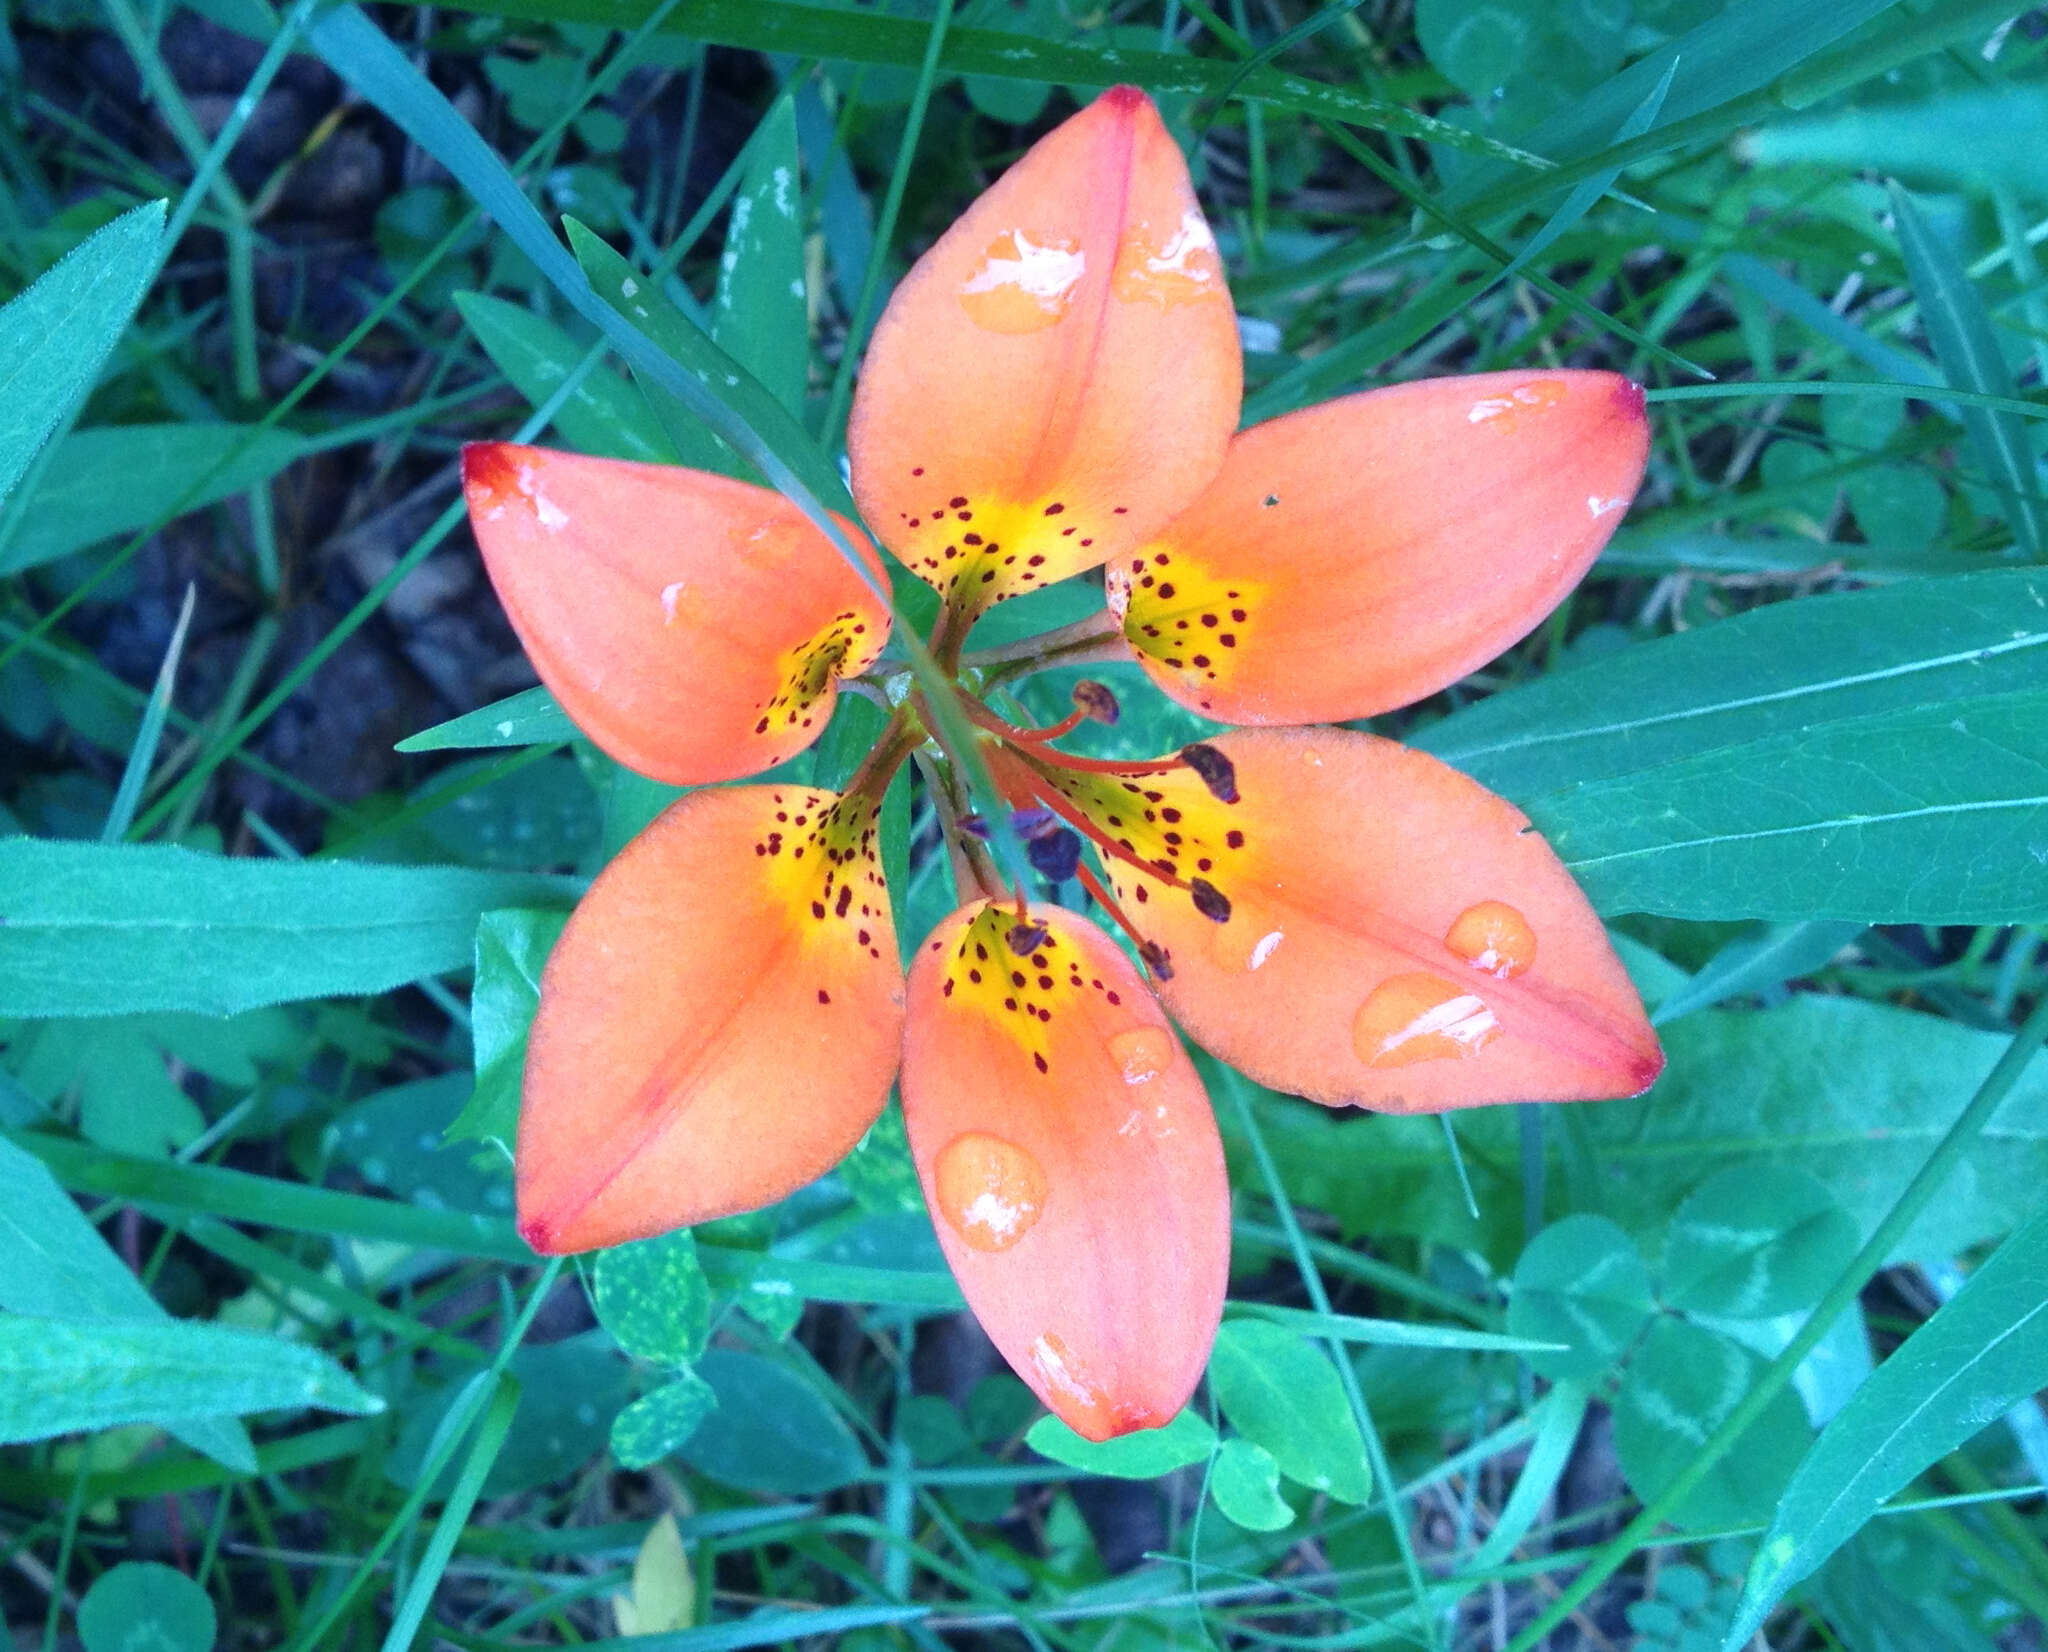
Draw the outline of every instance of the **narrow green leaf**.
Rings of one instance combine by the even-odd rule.
[[[2039,685],[2048,656],[2048,572],[2008,570],[1977,573],[1933,583],[1819,596],[1775,605],[1645,644],[1491,697],[1424,731],[1414,742],[1519,803],[1577,782],[1591,782],[1821,724]]]
[[[1295,1521],[1295,1512],[1279,1494],[1279,1466],[1269,1452],[1248,1439],[1234,1438],[1222,1443],[1209,1479],[1209,1494],[1219,1510],[1236,1525],[1251,1531],[1268,1532],[1284,1529]]]
[[[765,1609],[741,1619],[675,1631],[578,1643],[580,1652],[738,1652],[762,1646],[784,1647],[812,1637],[848,1636],[856,1630],[914,1625],[930,1611],[923,1605],[861,1604],[785,1611]]]
[[[2009,398],[2015,394],[2014,382],[2000,350],[1984,303],[1952,249],[1931,228],[1911,197],[1894,182],[1889,191],[1899,243],[1932,349],[1946,379],[1956,388]],[[1962,404],[1959,417],[2019,546],[2036,561],[2048,551],[2048,499],[2044,501],[2025,427],[2016,416]]]
[[[581,737],[579,732],[545,687],[535,687],[416,733],[397,743],[394,749],[404,753],[466,748],[504,748],[565,742]]]
[[[153,762],[170,705],[177,671],[194,608],[197,585],[188,583],[160,668],[99,841],[105,843],[120,842],[131,824]]]
[[[1202,1460],[1215,1448],[1215,1433],[1208,1421],[1195,1412],[1185,1408],[1163,1426],[1131,1432],[1100,1443],[1087,1440],[1054,1415],[1040,1417],[1026,1434],[1025,1443],[1031,1450],[1081,1472],[1126,1479],[1150,1479]]]
[[[312,448],[306,440],[284,430],[227,424],[184,423],[101,426],[73,432],[54,446],[33,491],[20,506],[21,522],[0,558],[0,574],[23,571],[94,544],[153,525],[179,507],[191,511],[265,483]],[[197,477],[205,477],[204,485],[187,498]]]
[[[90,1324],[28,1316],[0,1315],[0,1441],[19,1442],[139,1422],[160,1424],[275,1409],[317,1407],[359,1415],[380,1411],[384,1404],[316,1348],[216,1325],[183,1321]]]
[[[168,846],[102,845],[15,838],[0,841],[0,1003],[19,1016],[65,1016],[162,1009],[222,1014],[295,999],[376,992],[468,964],[477,920],[494,907],[570,902],[578,886],[573,879],[439,867],[398,867],[334,861],[281,862],[220,857]]]
[[[1551,1500],[1570,1461],[1590,1400],[1590,1388],[1582,1382],[1558,1381],[1538,1405],[1542,1415],[1533,1441],[1508,1501],[1487,1536],[1463,1568],[1470,1576],[1507,1562]]]
[[[1528,813],[1600,911],[1649,912],[1689,918],[1831,919],[1938,924],[2029,922],[2048,919],[2048,728],[2048,689],[1963,699],[1815,726],[1527,800]]]
[[[452,296],[457,309],[494,364],[533,407],[544,406],[581,363],[588,350],[557,325],[523,307],[480,293],[459,291]],[[554,428],[578,452],[644,462],[675,463],[676,452],[643,400],[616,374],[600,365],[583,373],[567,400],[555,411]]]
[[[711,1320],[711,1290],[698,1260],[694,1236],[686,1229],[618,1246],[600,1253],[594,1267],[594,1301],[599,1321],[624,1351],[636,1357],[680,1368],[692,1364],[704,1351]]]
[[[1508,1313],[1509,1329],[1520,1336],[1567,1345],[1564,1351],[1528,1354],[1530,1368],[1553,1381],[1586,1381],[1598,1376],[1633,1342],[1653,1310],[1650,1276],[1632,1240],[1615,1223],[1602,1216],[1577,1213],[1540,1231],[1523,1252],[1514,1271]]]
[[[80,1602],[77,1615],[78,1636],[86,1652],[211,1652],[218,1630],[215,1607],[206,1590],[173,1567],[155,1562],[121,1562],[97,1578]]]
[[[692,1467],[735,1488],[788,1496],[824,1492],[849,1483],[867,1472],[867,1458],[845,1422],[819,1392],[780,1361],[719,1347],[706,1353],[696,1372],[714,1391],[718,1407],[685,1442],[680,1453]]]
[[[1454,1326],[1420,1324],[1314,1311],[1261,1302],[1237,1303],[1239,1310],[1291,1327],[1308,1336],[1377,1346],[1448,1348],[1496,1352],[1526,1352],[1556,1350],[1560,1344]]]
[[[1723,1645],[1730,1650],[1749,1640],[1787,1589],[1809,1575],[1873,1516],[1885,1500],[2012,1407],[2048,1386],[2048,1214],[2042,1214],[2011,1235],[1958,1292],[1881,1365],[1823,1430],[1786,1487],[1748,1575],[1741,1607]]]
[[[1731,941],[1686,983],[1657,1005],[1651,1020],[1656,1026],[1731,998],[1767,992],[1826,965],[1868,927],[1856,921],[1818,919],[1770,927],[1758,934]]]
[[[156,271],[167,202],[158,200],[139,205],[92,234],[0,311],[0,501],[4,501],[53,430],[84,401],[108,355],[132,317]]]
[[[803,248],[804,208],[793,97],[786,95],[777,99],[752,140],[746,175],[733,201],[712,309],[712,340],[745,368],[790,415],[801,417],[808,376],[808,311]]]
[[[814,57],[913,69],[922,62],[930,29],[922,19],[774,0],[696,0],[673,20],[673,29],[709,43],[801,58]],[[949,31],[939,66],[941,72],[1087,87],[1133,81],[1156,95],[1216,96],[1232,87],[1235,66],[1210,58],[1030,38],[1004,31],[956,27]],[[1238,97],[1361,127],[1404,135],[1525,165],[1539,164],[1530,154],[1394,103],[1268,67],[1251,71],[1236,87]],[[650,16],[654,0],[480,0],[475,9],[486,14],[551,22],[585,22],[626,29]],[[1641,89],[1601,128],[1603,137],[1644,94]]]
[[[407,1652],[413,1645],[458,1542],[509,1435],[522,1393],[517,1379],[500,1378],[468,1450],[454,1488],[435,1525],[435,1529],[398,1605],[383,1645],[383,1652]]]
[[[544,964],[567,919],[562,911],[519,908],[486,913],[476,927],[475,968],[470,1007],[475,1084],[468,1102],[447,1128],[448,1140],[496,1141],[509,1153],[514,1147],[529,1031],[539,1000],[539,985]]]
[[[1207,1373],[1217,1403],[1236,1431],[1266,1449],[1288,1477],[1346,1503],[1361,1504],[1370,1496],[1372,1479],[1362,1435],[1330,1358],[1296,1332],[1261,1320],[1231,1319],[1220,1327]]]
[[[1789,1166],[1761,1166],[1718,1172],[1696,1188],[1674,1214],[1664,1249],[1664,1299],[1669,1305],[1697,1313],[1737,1319],[1768,1318],[1813,1306],[1852,1257],[1861,1239],[1856,1222],[1816,1176]]]

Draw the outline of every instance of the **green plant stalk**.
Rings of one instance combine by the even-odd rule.
[[[1414,1609],[1430,1647],[1439,1644],[1436,1627],[1424,1614],[1429,1592],[1416,1555],[1390,1466],[1347,1351],[1332,1339],[1322,1342],[1339,1375],[1354,1419],[1358,1423],[1375,1479],[1386,1500],[1388,1522],[1403,1568]],[[1241,1124],[1278,1217],[1298,1272],[1316,1312],[1331,1314],[1331,1303],[1247,1094],[1247,1083],[1240,1081],[1228,1084]]]
[[[1767,1368],[1754,1388],[1702,1445],[1687,1468],[1612,1539],[1595,1553],[1590,1563],[1508,1647],[1506,1652],[1530,1652],[1613,1574],[1707,1476],[1790,1381],[1809,1353],[1821,1342],[1839,1315],[1852,1303],[1936,1195],[2048,1037],[2048,997],[2040,999],[1996,1065],[1871,1236],[1788,1345]]]
[[[952,19],[954,0],[941,0],[934,16],[894,165],[877,223],[855,311],[849,318],[845,342],[833,383],[821,431],[826,442],[835,443],[848,412],[855,364],[861,356],[875,317],[874,313],[888,253],[921,134],[946,34]]]
[[[367,1582],[376,1576],[376,1564],[415,1523],[435,1489],[439,1474],[479,1416],[486,1415],[486,1427],[497,1414],[496,1401],[506,1380],[505,1369],[560,1274],[564,1261],[558,1257],[549,1259],[522,1310],[511,1325],[488,1367],[475,1380],[477,1384],[443,1423],[438,1446],[422,1465],[418,1479],[397,1513],[365,1555],[351,1578],[334,1594],[318,1617],[294,1637],[287,1652],[318,1652],[328,1632]]]
[[[503,1375],[493,1393],[462,1470],[384,1642],[382,1652],[409,1652],[487,1477],[507,1439],[520,1396],[517,1379]]]

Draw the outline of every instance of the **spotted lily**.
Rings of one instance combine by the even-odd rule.
[[[1586,572],[1640,484],[1648,438],[1641,391],[1610,373],[1542,369],[1416,382],[1344,398],[1240,431],[1241,353],[1223,270],[1178,149],[1143,93],[1119,87],[1050,133],[977,200],[912,269],[878,322],[848,427],[852,493],[872,537],[943,597],[929,645],[944,682],[915,684],[883,655],[892,624],[871,550],[865,577],[780,494],[714,475],[485,443],[464,454],[468,508],[493,581],[540,675],[585,733],[626,766],[691,791],[597,877],[548,962],[527,1061],[517,1157],[520,1231],[541,1252],[582,1251],[763,1205],[823,1173],[863,1137],[898,1077],[909,1142],[940,1242],[968,1301],[1012,1367],[1076,1431],[1098,1439],[1167,1421],[1199,1380],[1226,1290],[1230,1211],[1224,1161],[1203,1085],[1172,1027],[1263,1084],[1325,1104],[1399,1112],[1636,1094],[1663,1059],[1596,914],[1518,810],[1430,756],[1333,724],[1431,695],[1524,636]],[[1059,746],[1084,716],[1114,717],[1110,691],[1084,683],[1073,717],[1032,728],[998,715],[995,690],[1037,664],[1133,659],[1165,695],[1233,730],[1152,763],[1086,759]],[[918,944],[905,980],[877,840],[883,792],[907,756],[924,763],[965,903]],[[807,748],[852,680],[893,708],[885,732],[842,792],[777,781],[730,786]],[[1098,619],[1027,645],[966,653],[969,628],[993,605],[1101,567],[1107,601]],[[1054,888],[1077,884],[1128,941],[1006,879],[989,835],[1015,832]],[[932,697],[944,691],[1009,813],[974,813]]]

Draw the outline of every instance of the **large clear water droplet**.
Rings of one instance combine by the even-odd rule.
[[[1426,971],[1393,975],[1375,987],[1360,1006],[1353,1021],[1353,1046],[1360,1059],[1373,1068],[1397,1067],[1429,1060],[1468,1057],[1475,1054],[1500,1033],[1500,1023],[1482,999]]]
[[[1517,908],[1500,901],[1484,901],[1463,911],[1454,921],[1446,935],[1447,948],[1475,967],[1503,980],[1523,973],[1533,964],[1537,945],[1535,932],[1526,917]]]
[[[1001,1252],[1017,1244],[1040,1219],[1047,1197],[1046,1176],[1037,1159],[1025,1149],[999,1137],[978,1131],[958,1135],[941,1150],[935,1162],[936,1201],[941,1215],[969,1247],[986,1252]]]

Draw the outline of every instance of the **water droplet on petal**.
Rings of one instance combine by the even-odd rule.
[[[1503,433],[1512,433],[1533,417],[1563,401],[1568,393],[1567,383],[1556,379],[1536,379],[1517,386],[1503,394],[1483,398],[1475,402],[1468,411],[1468,423],[1486,425],[1489,429]]]
[[[1086,256],[1074,243],[1055,238],[1037,241],[1020,229],[1000,233],[990,244],[977,270],[960,289],[960,302],[975,325],[1000,334],[1020,334],[1038,331],[1059,321],[1067,311],[1086,268]]]
[[[1449,949],[1475,967],[1504,980],[1521,974],[1531,967],[1536,953],[1536,936],[1526,917],[1517,909],[1500,901],[1486,901],[1468,908],[1454,920],[1445,938]]]
[[[1176,1052],[1173,1038],[1166,1030],[1156,1027],[1137,1027],[1113,1035],[1108,1041],[1108,1048],[1128,1085],[1145,1084],[1157,1077],[1172,1064]]]
[[[1355,1015],[1352,1032],[1355,1052],[1368,1066],[1380,1068],[1402,1066],[1423,1061],[1474,1055],[1500,1033],[1500,1023],[1482,999],[1426,971],[1393,975],[1373,989]]]
[[[1045,1175],[1038,1161],[1027,1150],[993,1135],[971,1131],[954,1138],[938,1154],[933,1168],[939,1212],[970,1247],[985,1252],[1004,1251],[1018,1243],[1039,1219],[1047,1196]]]
[[[1031,1361],[1047,1387],[1064,1397],[1077,1409],[1094,1410],[1104,1406],[1104,1395],[1065,1342],[1056,1332],[1045,1332],[1035,1340],[1030,1351]]]
[[[1200,211],[1192,207],[1184,211],[1178,224],[1162,233],[1143,222],[1129,228],[1122,239],[1112,277],[1112,291],[1124,301],[1148,300],[1166,310],[1222,292],[1222,273],[1214,238]]]

